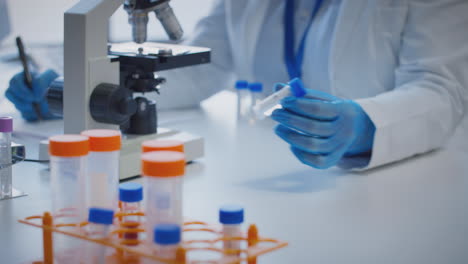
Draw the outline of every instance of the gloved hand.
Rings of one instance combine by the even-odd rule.
[[[271,118],[280,123],[275,129],[276,134],[291,145],[291,150],[299,160],[303,163],[318,169],[325,169],[337,165],[342,158],[351,156],[367,154],[369,158],[372,149],[375,131],[375,126],[363,109],[355,101],[342,99],[336,97],[322,92],[310,89],[306,89],[306,95],[300,98],[294,97],[286,97],[281,102],[283,109],[278,109],[273,112]],[[301,81],[296,81],[296,85],[304,86]]]
[[[11,79],[8,88],[5,93],[6,97],[10,100],[21,113],[23,118],[29,121],[34,121],[38,120],[38,116],[32,104],[36,102],[39,106],[41,117],[44,119],[51,119],[55,118],[49,111],[46,96],[47,89],[49,86],[59,75],[53,70],[48,70],[41,74],[32,73],[33,81],[33,85],[32,90],[25,84],[23,71],[17,74]]]

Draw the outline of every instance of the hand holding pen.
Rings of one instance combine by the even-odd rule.
[[[23,43],[19,37],[16,40],[19,52],[19,56],[23,66],[23,71],[13,76],[5,93],[5,95],[15,106],[21,113],[24,119],[28,121],[34,121],[51,119],[55,119],[56,117],[50,113],[46,97],[47,90],[49,86],[59,75],[53,70],[47,70],[40,74],[33,72],[29,66],[31,61],[28,61],[28,57],[25,52]]]
[[[33,91],[33,79],[31,73],[29,69],[28,60],[27,56],[25,52],[24,46],[20,37],[16,37],[16,42],[18,49],[20,59],[23,66],[24,79],[25,83],[30,90]],[[37,102],[33,102],[33,107],[36,114],[38,118],[38,120],[42,120],[43,119],[41,113],[39,104]]]

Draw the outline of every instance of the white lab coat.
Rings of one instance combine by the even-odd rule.
[[[329,62],[330,92],[337,96],[356,100],[368,114],[376,126],[374,145],[370,162],[367,169],[399,160],[440,147],[449,139],[467,110],[468,90],[468,0],[343,0],[334,35]],[[263,59],[255,57],[258,41],[270,0],[219,0],[209,15],[198,24],[196,31],[187,44],[212,48],[212,64],[173,71],[164,74],[169,81],[159,105],[163,107],[192,106],[231,84],[233,77],[256,80],[253,67],[254,61]],[[304,80],[306,87],[314,87],[305,76]],[[303,74],[308,75],[307,63],[304,63]],[[264,67],[286,67],[283,65],[264,65]],[[273,82],[286,80],[275,80],[275,76],[271,76]],[[279,40],[284,38],[280,32]]]
[[[6,0],[0,0],[0,46],[2,42],[2,41],[10,32],[10,25],[8,12]]]

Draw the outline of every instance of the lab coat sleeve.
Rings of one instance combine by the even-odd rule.
[[[3,40],[10,32],[10,23],[9,19],[8,8],[6,0],[0,0],[0,44],[1,44]]]
[[[199,21],[194,32],[183,44],[185,45],[207,47],[212,49],[210,64],[197,65],[158,73],[161,77],[166,78],[167,82],[162,87],[161,94],[153,97],[156,100],[158,109],[163,109],[186,108],[198,106],[200,102],[221,90],[227,87],[229,82],[232,78],[232,59],[226,26],[225,0],[216,0],[211,11],[208,16]]]
[[[375,124],[376,130],[370,162],[365,169],[374,167],[396,161],[441,147],[451,136],[467,111],[468,93],[467,77],[468,63],[468,0],[408,0],[409,13],[402,37],[402,41],[399,55],[400,65],[395,71],[395,89],[375,97],[357,100]]]

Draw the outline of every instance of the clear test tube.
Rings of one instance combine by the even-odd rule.
[[[81,232],[79,224],[86,220],[86,190],[85,181],[87,166],[87,157],[89,150],[89,142],[87,137],[79,135],[58,135],[49,138],[50,169],[52,202],[52,213],[54,224],[69,224],[73,226],[61,227],[61,230],[75,232]],[[55,233],[54,234],[54,257],[57,263],[79,263],[80,260],[81,240]]]
[[[143,188],[141,184],[134,182],[127,182],[119,185],[119,197],[121,204],[121,213],[138,213],[142,211],[141,204],[143,197]],[[139,227],[142,222],[141,216],[135,215],[131,215],[122,217],[121,226],[122,226],[128,229],[135,229]],[[139,232],[127,232],[123,234],[123,238],[127,240],[138,240],[139,236]],[[137,246],[137,243],[133,244]]]
[[[13,130],[13,119],[10,117],[0,117],[0,200],[7,198],[12,197],[12,165],[11,138],[11,134]]]
[[[113,221],[114,215],[114,211],[110,209],[102,208],[93,208],[95,207],[89,209],[88,218],[87,232],[87,236],[92,239],[105,239],[109,237]],[[86,242],[86,249],[84,255],[85,259],[84,263],[91,264],[97,264],[106,263],[106,251],[107,247],[96,243]]]
[[[251,83],[249,84],[249,88],[251,95],[252,100],[251,101],[251,107],[249,108],[253,109],[253,108],[257,103],[261,101],[262,97],[263,88],[263,84],[261,83],[255,82],[257,83]]]
[[[237,96],[237,115],[238,119],[242,119],[242,118],[247,116],[249,111],[250,103],[251,100],[249,91],[248,86],[248,82],[244,80],[237,80],[235,84],[235,88]]]
[[[276,107],[279,103],[281,99],[289,96],[302,97],[306,94],[304,87],[300,79],[295,78],[286,85],[281,89],[262,100],[257,103],[253,108],[253,113],[255,117],[260,120],[265,118],[265,114],[270,112],[272,108]]]
[[[88,171],[87,175],[88,197],[88,207],[93,207],[106,208],[114,210],[118,208],[119,171],[119,157],[121,145],[121,132],[117,130],[96,129],[84,131],[80,134],[89,138],[89,146],[90,150],[88,158]]]
[[[254,106],[258,104],[261,100],[262,96],[263,87],[262,83],[255,82],[257,83],[250,83],[249,85],[249,89],[251,97],[251,104],[249,107],[249,123],[254,124],[257,119],[255,116],[254,110]]]
[[[173,224],[182,225],[183,221],[182,208],[182,190],[183,176],[185,173],[185,156],[183,153],[171,151],[155,151],[142,154],[142,173],[145,184],[144,195],[146,203],[145,211],[147,236],[148,241],[153,241],[153,228],[159,224]]]
[[[144,153],[154,151],[173,151],[180,152],[184,153],[184,146],[183,142],[176,140],[165,140],[155,139],[157,140],[152,140],[144,141],[142,144],[142,152]]]
[[[241,225],[244,221],[244,210],[241,206],[233,205],[226,205],[221,207],[219,211],[219,221],[222,225],[223,234],[224,238],[242,237]],[[223,243],[223,248],[226,250],[241,250],[241,240],[224,240]]]
[[[179,225],[169,224],[158,224],[154,229],[154,234],[155,254],[159,257],[163,259],[171,260],[175,260],[176,256],[177,249],[181,241],[182,234],[181,233],[181,228]]]

